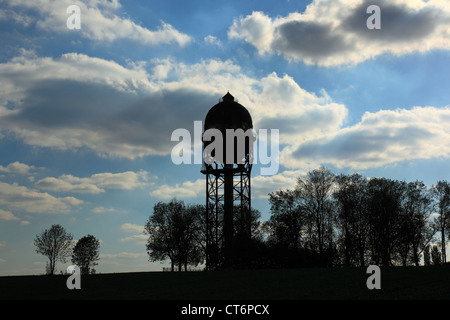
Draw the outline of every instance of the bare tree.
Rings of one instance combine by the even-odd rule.
[[[72,242],[73,238],[72,234],[66,232],[66,230],[61,226],[57,224],[51,226],[51,228],[45,230],[40,234],[35,237],[34,244],[37,247],[36,252],[48,257],[49,262],[46,272],[52,276],[55,272],[56,261],[59,261],[65,263],[67,259],[71,254],[72,250]]]

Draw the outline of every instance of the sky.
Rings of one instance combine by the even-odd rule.
[[[450,2],[446,0],[388,0],[250,1],[24,0],[0,0],[0,275],[44,274],[47,258],[35,252],[34,237],[54,224],[60,224],[77,240],[89,234],[100,240],[100,258],[96,272],[160,271],[167,263],[149,262],[145,247],[147,236],[142,232],[155,203],[175,198],[189,204],[205,204],[205,179],[196,163],[175,164],[170,154],[179,141],[172,141],[172,131],[181,128],[194,134],[194,121],[203,121],[209,109],[228,92],[250,111],[255,129],[279,130],[279,168],[270,174],[262,174],[263,163],[254,164],[252,175],[252,206],[261,212],[261,220],[269,220],[268,192],[295,187],[297,177],[324,165],[336,174],[357,172],[368,177],[381,177],[409,181],[419,180],[430,186],[441,180],[450,180],[450,92],[447,78],[450,73]],[[70,262],[57,264],[57,272],[64,271]],[[379,15],[366,9],[371,5],[379,6]],[[376,20],[381,28],[368,28]],[[80,11],[66,10],[74,4]]]

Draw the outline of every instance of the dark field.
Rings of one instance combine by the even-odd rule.
[[[260,270],[229,270],[210,272],[151,272],[102,274],[81,276],[81,290],[69,290],[66,286],[67,275],[45,276],[22,276],[0,277],[0,299],[88,299],[99,299],[104,300],[115,299],[184,300],[259,300],[263,301],[274,300],[364,300],[381,299],[385,300],[398,299],[450,299],[450,267],[390,267],[381,269],[381,290],[369,290],[366,285],[366,281],[370,274],[366,274],[366,268],[316,268]]]

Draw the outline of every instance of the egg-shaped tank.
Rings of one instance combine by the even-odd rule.
[[[210,129],[216,129],[220,131],[222,135],[222,155],[223,153],[222,161],[216,157],[215,151],[212,152],[211,157],[214,158],[216,163],[237,164],[243,163],[245,157],[247,157],[251,151],[251,145],[255,138],[252,119],[247,109],[236,101],[232,95],[228,92],[220,101],[209,110],[205,118],[204,127],[204,132]],[[203,147],[205,148],[215,140],[210,140],[203,139]],[[227,149],[229,153],[231,149],[234,151],[232,156],[227,157]],[[227,131],[227,129],[233,129]]]

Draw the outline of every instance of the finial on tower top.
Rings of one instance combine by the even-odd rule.
[[[234,101],[234,97],[229,93],[229,90],[226,95],[222,98],[222,101],[227,102],[229,101],[232,102]]]

